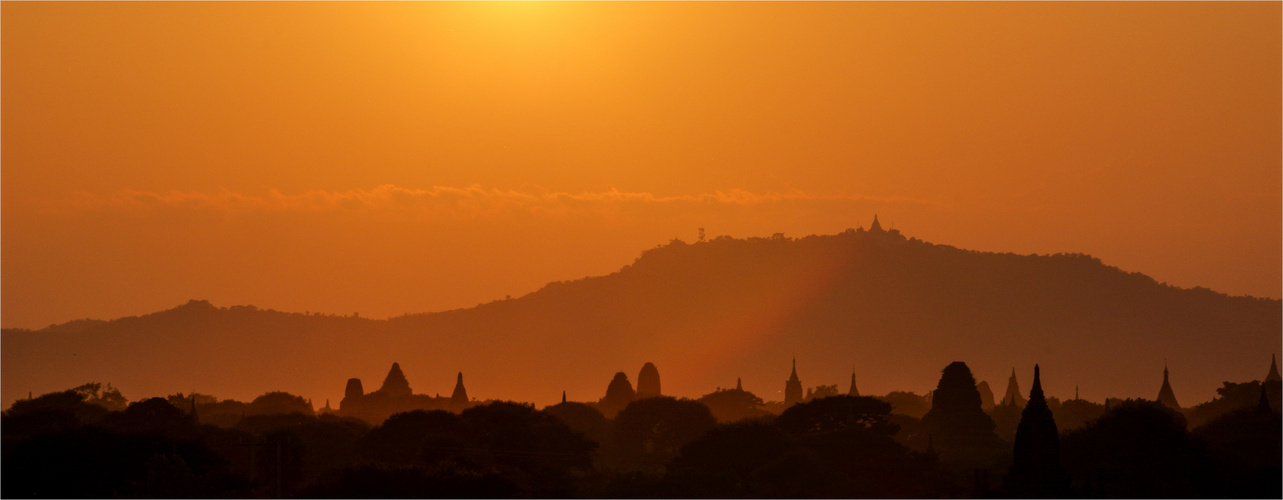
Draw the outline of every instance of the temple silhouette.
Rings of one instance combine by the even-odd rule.
[[[638,376],[636,393],[637,399],[641,399],[661,396],[661,389],[660,376],[655,364],[648,362],[643,365]]]
[[[796,367],[796,359],[794,356],[792,364],[792,371],[790,377],[785,383],[785,396],[784,403],[785,407],[791,406],[803,401],[803,389],[802,384],[797,374]],[[874,226],[877,227],[876,216]]]
[[[1175,396],[1169,381],[1169,375],[1167,366],[1165,362],[1163,373],[1163,381],[1156,400],[1160,403],[1174,410],[1180,411],[1181,408]]]
[[[693,399],[662,398],[656,365],[647,362],[637,376],[637,391],[624,372],[616,373],[598,402],[562,402],[540,409],[522,402],[471,400],[459,371],[450,397],[416,394],[402,367],[394,362],[376,391],[367,392],[360,378],[349,379],[338,411],[327,406],[314,414],[310,399],[279,391],[268,392],[249,404],[194,394],[149,399],[111,408],[94,384],[20,401],[4,413],[6,497],[194,497],[413,498],[418,497],[761,498],[1110,498],[1278,498],[1280,415],[1276,408],[1281,383],[1274,358],[1264,381],[1226,382],[1217,399],[1177,411],[1158,401],[1114,399],[1112,409],[1074,397],[1063,402],[1044,393],[1040,365],[1035,365],[1029,392],[985,411],[983,395],[968,366],[961,361],[946,365],[930,398],[894,391],[885,397],[860,397],[854,368],[848,390],[840,394],[836,385],[821,385],[798,400],[802,387],[794,358],[787,386],[793,406],[764,401],[737,384]],[[903,412],[918,400],[928,408],[920,419]],[[1187,425],[1187,418],[1203,411],[1202,423]],[[1169,379],[1161,392],[1174,400]],[[1018,390],[1013,376],[1008,390]]]
[[[454,390],[450,397],[432,396],[424,394],[414,394],[409,382],[398,363],[394,362],[379,389],[365,394],[362,382],[358,377],[349,379],[346,386],[344,398],[340,401],[338,410],[333,412],[340,416],[359,418],[376,425],[381,423],[393,414],[417,410],[441,410],[458,413],[472,405],[463,382],[463,372],[458,373]]]
[[[1011,376],[1009,380],[1005,394],[1001,402],[1002,406],[1010,406],[1025,407],[1027,402],[1021,394],[1015,370],[1013,367]]]
[[[1041,387],[1039,366],[1035,364],[1033,382],[1028,401],[1023,410],[1021,419],[1016,433],[1013,452],[1013,462],[1005,483],[1006,493],[1016,497],[1039,498],[1059,498],[1073,495],[1069,483],[1069,478],[1060,462],[1060,438],[1058,429]]]

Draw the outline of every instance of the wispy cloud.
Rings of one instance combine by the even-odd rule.
[[[749,207],[819,202],[839,202],[885,204],[904,204],[942,208],[941,204],[933,201],[899,197],[875,197],[845,194],[816,194],[795,190],[757,193],[741,189],[719,190],[709,193],[669,196],[613,189],[599,192],[533,192],[484,188],[476,185],[464,188],[436,186],[429,189],[410,189],[388,184],[365,190],[332,191],[314,190],[292,195],[273,190],[261,196],[228,191],[212,192],[171,191],[163,193],[129,190],[103,195],[82,192],[51,207],[61,211],[89,211],[112,210],[135,211],[194,210],[238,214],[265,212],[317,213],[351,211],[397,212],[431,216],[469,218],[523,211],[538,214],[585,214],[647,208]]]

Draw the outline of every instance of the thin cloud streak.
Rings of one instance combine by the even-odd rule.
[[[235,214],[266,212],[317,213],[350,211],[400,212],[432,217],[474,218],[519,211],[541,214],[566,215],[608,212],[624,208],[669,207],[748,207],[816,202],[852,202],[902,204],[947,208],[939,202],[903,197],[878,197],[842,194],[813,194],[798,190],[758,193],[737,189],[690,195],[661,196],[646,192],[628,192],[615,189],[599,192],[526,192],[514,190],[486,189],[476,185],[463,188],[438,186],[428,189],[410,189],[388,184],[365,190],[332,191],[314,190],[296,194],[286,194],[274,189],[262,196],[226,191],[219,192],[175,191],[161,193],[133,190],[121,190],[105,196],[85,192],[45,207],[53,212],[138,211],[196,210]]]

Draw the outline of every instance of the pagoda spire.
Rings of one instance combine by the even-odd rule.
[[[563,390],[561,401],[563,404],[567,402],[566,392],[567,391]]]
[[[736,390],[742,391],[742,379],[737,377],[737,383]]]
[[[794,356],[793,361],[793,366],[790,378],[786,381],[785,394],[785,399],[784,403],[786,407],[798,403],[802,402],[803,396],[802,385],[796,371],[796,359]]]
[[[856,397],[860,396],[856,383],[856,375],[853,367],[851,376],[850,387],[848,394],[850,396],[856,396]]]
[[[1283,377],[1280,377],[1280,372],[1278,366],[1276,362],[1276,356],[1272,353],[1271,360],[1270,370],[1263,382],[1283,381]]]
[[[1026,404],[1026,400],[1020,391],[1016,375],[1015,368],[1013,367],[1011,376],[1004,396],[1000,405],[1008,406],[1006,405],[1024,407]]]
[[[1030,393],[1029,401],[1032,403],[1036,401],[1045,404],[1045,399],[1043,390],[1040,383],[1040,369],[1038,364],[1035,363],[1033,384]]]
[[[1023,410],[1014,441],[1013,462],[1004,486],[1006,492],[1015,497],[1038,498],[1058,498],[1070,496],[1069,480],[1059,460],[1059,432],[1052,413],[1047,406],[1040,379],[1040,367],[1036,364],[1034,368],[1034,377],[1027,405]]]
[[[1166,361],[1165,359],[1163,375],[1163,382],[1156,401],[1168,407],[1176,410],[1180,410],[1180,406],[1175,397],[1169,381],[1169,374]]]
[[[451,401],[455,403],[466,404],[469,400],[463,381],[463,377],[462,372],[458,372],[456,386],[451,397]]]
[[[883,231],[883,229],[877,218],[877,214],[876,213],[870,229],[871,232],[879,232]]]

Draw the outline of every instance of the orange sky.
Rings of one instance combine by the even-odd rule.
[[[692,242],[701,226],[711,235],[830,234],[869,223],[874,213],[911,236],[970,249],[1024,253],[1082,252],[1171,284],[1279,299],[1283,274],[1281,3],[635,3],[550,4],[528,3],[5,3],[0,8],[0,325],[33,328],[84,317],[105,319],[152,312],[201,297],[214,303],[380,317],[461,307],[531,292],[547,282],[613,272],[648,248],[677,237]]]

